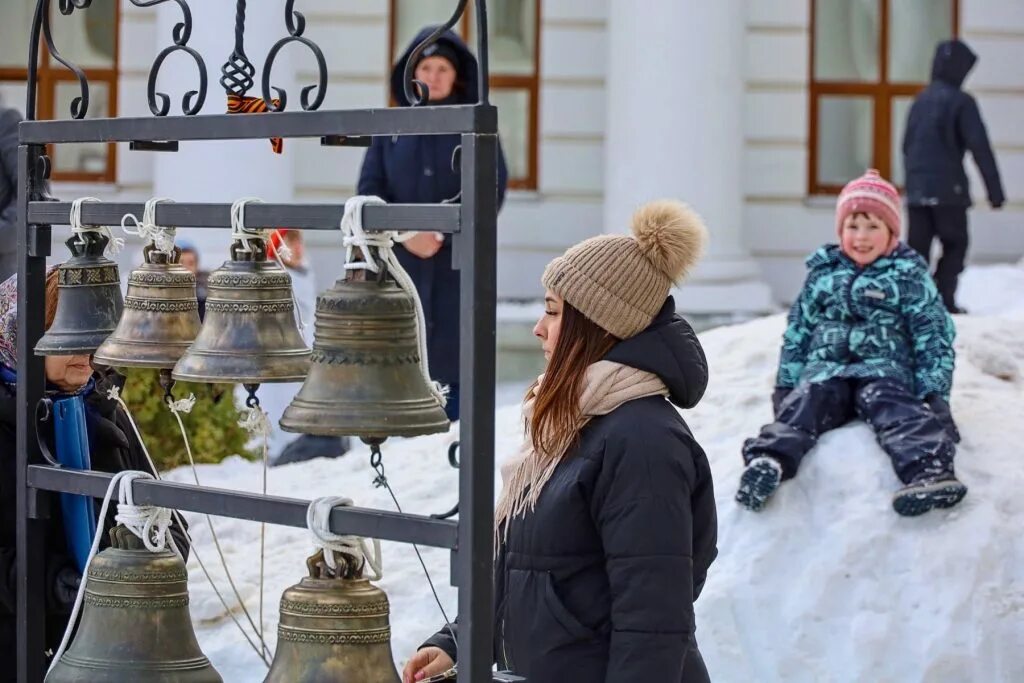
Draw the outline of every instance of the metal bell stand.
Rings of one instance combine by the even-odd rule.
[[[326,87],[326,64],[318,47],[302,35],[306,19],[293,9],[296,0],[284,0],[286,36],[273,47],[263,71],[263,100],[271,102],[269,77],[275,55],[288,42],[300,42],[312,51],[320,68],[320,84],[302,89],[302,111],[234,114],[196,116],[207,94],[206,69],[200,54],[187,45],[193,24],[187,0],[174,0],[184,13],[169,46],[159,54],[150,72],[148,97],[153,117],[86,119],[89,86],[83,71],[60,55],[50,35],[51,0],[38,0],[31,33],[26,120],[20,125],[18,159],[18,299],[32,304],[18,306],[17,465],[17,594],[18,682],[40,683],[45,675],[45,521],[51,516],[56,491],[103,498],[112,474],[64,470],[45,462],[36,440],[36,409],[44,393],[44,361],[32,350],[44,331],[44,278],[51,247],[51,225],[69,224],[71,203],[54,200],[46,194],[51,162],[45,152],[48,144],[128,141],[133,149],[174,152],[181,141],[319,137],[324,145],[363,143],[371,136],[461,134],[461,204],[366,206],[363,226],[368,230],[431,230],[453,235],[461,292],[460,369],[464,379],[461,404],[459,495],[461,513],[455,521],[374,509],[335,508],[329,523],[333,532],[451,549],[452,579],[458,590],[459,645],[458,683],[492,681],[492,530],[493,520],[497,171],[497,109],[488,100],[486,1],[475,0],[480,72],[478,104],[457,106],[317,111]],[[158,481],[135,482],[135,501],[141,504],[304,528],[308,501]],[[77,75],[82,95],[72,103],[73,120],[35,121],[36,75],[41,33],[50,55]],[[345,205],[253,204],[245,212],[247,227],[273,226],[306,230],[337,230]],[[169,116],[170,98],[154,89],[164,58],[176,51],[187,52],[199,67],[200,85],[182,100],[183,115]],[[199,228],[230,228],[230,204],[181,203],[160,204],[155,211],[157,224]],[[88,203],[81,210],[85,224],[117,225],[125,213],[142,214],[142,204]],[[238,94],[253,84],[247,59],[236,49],[223,69],[225,90]],[[59,0],[62,15],[87,10],[92,0]],[[245,0],[237,0],[241,22],[236,25],[236,47],[244,30]],[[468,0],[461,0],[445,28],[455,25],[465,11]],[[171,0],[130,0],[145,8]],[[414,95],[410,68],[406,74],[406,92]],[[285,108],[285,93],[275,88],[281,109]],[[419,46],[419,52],[436,39],[436,33]]]

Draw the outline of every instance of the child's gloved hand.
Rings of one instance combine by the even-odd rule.
[[[930,394],[925,398],[925,402],[930,408],[938,420],[954,443],[958,443],[962,440],[955,422],[952,416],[949,404],[943,397],[937,394]]]

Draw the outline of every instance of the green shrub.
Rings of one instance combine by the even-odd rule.
[[[231,455],[239,455],[248,459],[255,459],[256,455],[245,448],[250,436],[238,425],[239,411],[234,400],[234,386],[177,382],[172,390],[176,400],[195,394],[196,403],[190,414],[181,413],[196,463],[217,463]],[[164,392],[159,383],[158,371],[133,368],[127,371],[122,396],[134,417],[147,447],[158,469],[164,471],[189,463],[177,421],[164,402]]]

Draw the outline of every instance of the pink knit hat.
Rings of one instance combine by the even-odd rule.
[[[881,177],[877,170],[869,169],[864,175],[849,182],[843,189],[838,198],[836,213],[837,232],[841,235],[843,223],[849,215],[861,212],[874,214],[882,218],[893,234],[894,242],[899,240],[901,234],[902,212],[900,195],[893,185]]]

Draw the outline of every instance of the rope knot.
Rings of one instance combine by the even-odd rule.
[[[69,220],[72,234],[76,236],[80,244],[84,244],[83,234],[90,232],[105,236],[108,240],[107,250],[113,255],[119,253],[123,249],[125,242],[123,238],[114,236],[107,226],[85,225],[82,221],[82,206],[86,203],[101,203],[100,199],[93,197],[84,197],[73,200]]]
[[[362,571],[369,567],[370,573],[366,578],[375,581],[383,577],[380,541],[372,538],[372,551],[365,538],[353,535],[339,535],[330,531],[330,514],[334,507],[345,506],[353,506],[353,500],[343,497],[323,497],[311,501],[307,513],[307,526],[313,537],[314,545],[324,551],[324,560],[330,571],[336,574],[338,569],[335,553],[347,555],[354,558]]]
[[[107,390],[107,395],[108,399],[118,402],[121,402],[120,389],[118,386],[112,386]]]
[[[183,398],[175,401],[168,402],[168,406],[171,411],[175,413],[183,413],[187,414],[191,412],[196,403],[196,398],[194,394],[190,394],[187,398]]]
[[[176,228],[156,225],[155,213],[157,204],[173,201],[167,198],[154,198],[146,201],[142,220],[130,213],[123,215],[121,222],[121,228],[126,234],[139,236],[142,240],[150,242],[156,250],[165,254],[169,257],[173,254],[175,244]],[[127,224],[130,221],[134,222],[134,229],[130,228]]]
[[[272,430],[272,426],[268,414],[257,405],[246,409],[239,412],[242,417],[238,423],[239,426],[254,436],[268,437]]]

